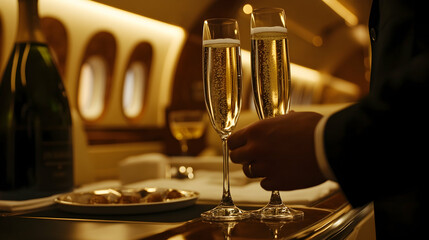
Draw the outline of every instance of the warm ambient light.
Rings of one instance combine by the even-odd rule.
[[[348,9],[342,4],[336,0],[321,0],[327,5],[341,17],[346,21],[347,25],[352,26],[354,26],[358,24],[358,18]]]
[[[243,7],[243,12],[246,14],[251,14],[253,10],[253,9],[252,5],[248,4],[245,4]]]
[[[323,41],[322,37],[318,36],[314,36],[312,39],[312,44],[317,47],[319,47],[323,45]]]
[[[292,78],[296,77],[294,78],[297,80],[308,82],[315,84],[320,82],[322,77],[320,72],[316,70],[311,69],[297,64],[291,63],[290,65]]]
[[[299,81],[303,81],[307,82],[316,83],[320,82],[322,78],[322,74],[319,71],[293,63],[290,63],[290,68],[291,74],[292,79]],[[242,64],[244,65],[249,64],[250,66],[251,59],[250,61],[251,55],[250,51],[246,50],[241,50],[242,60]]]
[[[355,96],[359,94],[359,88],[355,84],[322,72],[317,70],[302,66],[297,64],[291,63],[290,65],[291,69],[292,81],[299,81],[308,83],[313,85],[320,84],[329,84],[331,88],[337,89],[347,94]]]

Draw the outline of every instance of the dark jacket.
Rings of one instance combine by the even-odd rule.
[[[353,206],[360,206],[374,201],[377,239],[417,239],[422,236],[427,211],[423,205],[423,195],[428,188],[425,184],[429,171],[425,166],[429,159],[429,66],[429,13],[426,6],[426,1],[418,0],[374,0],[369,25],[372,57],[371,68],[371,86],[369,95],[357,103],[331,116],[328,120],[324,133],[325,149],[328,160],[346,196]]]

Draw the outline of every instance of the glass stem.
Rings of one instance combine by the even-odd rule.
[[[188,151],[188,148],[187,141],[188,140],[184,139],[180,141],[180,145],[181,147],[182,156],[186,156]]]
[[[226,206],[233,206],[234,204],[230,193],[230,189],[229,168],[229,151],[227,143],[227,137],[229,136],[222,136],[223,157],[223,193],[221,203],[221,205]]]
[[[278,190],[276,190],[272,191],[272,192],[269,204],[272,205],[281,205],[283,204],[280,194]]]

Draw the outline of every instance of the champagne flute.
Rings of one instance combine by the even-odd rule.
[[[188,140],[200,138],[203,134],[205,129],[204,116],[204,112],[199,110],[178,110],[172,111],[168,114],[168,119],[170,130],[174,138],[179,141],[181,148],[182,156],[186,156],[188,152]]]
[[[288,48],[287,28],[285,22],[285,13],[283,9],[277,8],[267,8],[263,9],[255,9],[251,15],[251,54],[252,82],[255,106],[260,119],[264,119],[286,114],[289,112],[290,104],[290,72]],[[303,217],[303,212],[289,208],[283,204],[279,191],[272,191],[270,202],[263,208],[252,212],[252,216],[261,219],[290,220]]]
[[[251,215],[235,206],[230,193],[229,172],[229,152],[227,144],[227,139],[237,122],[241,108],[241,91],[242,91],[240,42],[239,38],[238,23],[233,19],[227,19],[217,18],[205,20],[203,28],[203,82],[206,107],[213,127],[219,135],[222,141],[223,153],[223,192],[221,202],[217,207],[201,214],[203,219],[211,221],[233,221],[247,218]]]

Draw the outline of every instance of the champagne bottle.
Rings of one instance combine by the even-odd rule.
[[[73,158],[71,120],[69,104],[63,83],[41,31],[38,14],[38,0],[18,0],[19,5],[19,21],[16,42],[0,82],[0,200],[21,200],[41,197],[72,190],[73,185]]]

